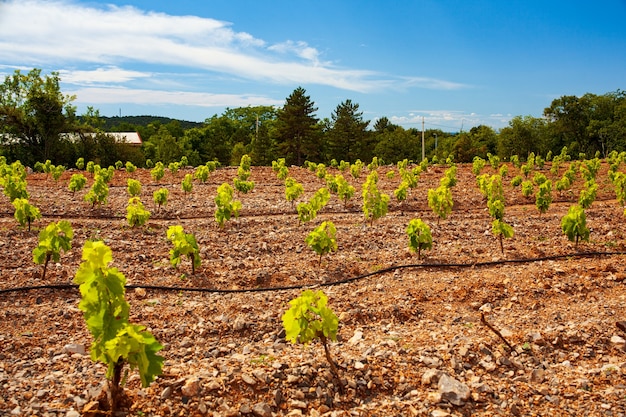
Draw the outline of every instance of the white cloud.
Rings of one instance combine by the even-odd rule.
[[[242,95],[218,94],[178,91],[163,91],[121,88],[86,87],[67,92],[76,96],[76,103],[88,104],[95,102],[103,104],[119,104],[117,103],[148,105],[158,105],[162,104],[207,107],[241,107],[261,105],[271,105],[280,106],[284,102],[262,96],[254,95]]]
[[[319,84],[359,92],[369,92],[382,89],[413,87],[440,89],[463,88],[461,84],[427,78],[403,78],[381,74],[371,71],[339,68],[328,62],[321,62],[319,50],[302,41],[287,41],[269,46],[262,40],[248,33],[234,31],[230,23],[209,18],[194,16],[175,16],[162,13],[148,12],[132,7],[83,5],[67,0],[0,0],[0,62],[36,66],[76,67],[82,64],[101,66],[106,69],[82,73],[74,71],[67,74],[80,82],[123,82],[143,77],[140,73],[118,69],[134,65],[164,65],[173,68],[224,74],[248,80],[267,81],[279,84]]]
[[[148,78],[152,74],[138,71],[125,70],[114,66],[104,67],[93,70],[59,70],[59,76],[63,82],[71,84],[85,84],[89,85],[99,83],[123,83],[140,78]]]

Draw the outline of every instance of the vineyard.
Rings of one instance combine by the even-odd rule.
[[[619,325],[626,319],[624,181],[622,155],[606,159],[499,162],[495,157],[470,164],[441,164],[355,165],[288,167],[276,160],[273,167],[255,167],[243,158],[240,167],[156,166],[138,170],[128,164],[101,170],[83,162],[86,171],[46,168],[23,176],[24,183],[6,166],[0,203],[0,415],[58,416],[105,415],[101,402],[113,369],[89,356],[94,333],[77,280],[90,274],[86,257],[107,246],[113,260],[94,269],[125,277],[126,291],[120,306],[154,351],[163,358],[161,374],[146,378],[134,368],[121,376],[126,398],[119,408],[129,415],[299,416],[592,415],[624,415],[626,411],[626,334]],[[337,332],[304,345],[282,323],[290,302],[308,289],[322,290],[338,322]],[[52,235],[71,238],[57,243],[62,250],[47,249]]]

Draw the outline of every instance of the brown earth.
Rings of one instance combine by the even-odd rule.
[[[615,323],[625,319],[624,261],[626,221],[607,177],[606,164],[598,175],[598,199],[586,213],[591,239],[575,247],[561,231],[560,221],[584,184],[579,177],[570,193],[557,194],[548,212],[540,215],[534,204],[506,181],[507,206],[505,220],[514,227],[515,237],[504,242],[504,255],[492,234],[490,217],[469,165],[458,164],[458,184],[453,188],[454,210],[448,219],[439,221],[427,205],[427,189],[436,187],[446,167],[430,167],[401,206],[392,195],[400,180],[385,175],[393,167],[381,167],[379,187],[392,197],[388,215],[369,226],[364,224],[360,192],[366,173],[353,182],[358,192],[345,208],[335,195],[314,221],[300,226],[295,211],[284,198],[284,185],[269,168],[252,167],[253,192],[238,197],[242,202],[241,216],[220,230],[213,218],[215,188],[236,176],[236,167],[218,169],[205,184],[195,183],[190,197],[179,186],[186,169],[155,183],[146,170],[114,173],[107,205],[95,209],[81,200],[86,190],[73,195],[67,189],[68,171],[58,183],[40,173],[27,176],[30,201],[44,214],[28,233],[12,218],[13,208],[5,197],[0,206],[0,415],[76,416],[98,396],[105,383],[105,366],[91,362],[88,351],[91,339],[77,306],[80,296],[76,288],[5,291],[23,287],[71,283],[81,259],[81,248],[87,239],[101,239],[113,249],[114,265],[128,277],[131,321],[146,325],[163,345],[164,372],[149,388],[142,388],[136,371],[130,373],[125,389],[131,401],[126,414],[139,416],[200,415],[229,416],[335,416],[556,415],[623,416],[626,412],[624,333]],[[340,318],[338,342],[329,347],[340,367],[340,381],[333,377],[320,344],[295,345],[285,342],[281,319],[289,300],[299,295],[301,289],[265,290],[282,287],[321,287],[329,297],[329,305]],[[45,280],[41,279],[42,267],[31,261],[40,228],[58,219],[70,220],[75,232],[72,250],[49,268]],[[187,260],[176,270],[169,263],[169,244],[164,234],[175,223],[196,234],[203,264],[194,275]],[[125,218],[127,176],[142,180],[142,199],[153,215],[145,227],[128,228]],[[304,244],[305,236],[323,220],[332,220],[337,228],[338,251],[324,257],[318,267],[318,256]],[[408,250],[405,228],[410,218],[420,218],[432,227],[433,247],[419,259]],[[307,199],[325,183],[308,170],[292,167],[289,173],[304,185]],[[152,202],[152,192],[163,185],[171,191],[167,208],[157,211]]]

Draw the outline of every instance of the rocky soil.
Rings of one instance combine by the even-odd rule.
[[[540,215],[532,199],[526,199],[506,181],[507,206],[505,220],[514,227],[515,237],[505,240],[503,255],[491,231],[491,221],[469,165],[460,164],[452,214],[440,222],[427,206],[427,189],[436,187],[446,167],[430,167],[403,205],[396,203],[392,193],[401,179],[384,175],[393,167],[380,167],[380,188],[392,196],[389,214],[368,227],[362,219],[360,189],[366,175],[352,181],[358,191],[346,207],[334,197],[313,222],[299,226],[295,210],[285,201],[283,184],[269,168],[252,168],[255,190],[241,197],[242,215],[219,230],[213,218],[216,186],[235,177],[237,168],[221,168],[186,197],[179,186],[185,170],[155,183],[146,170],[115,173],[107,205],[95,209],[81,200],[86,190],[73,195],[66,189],[70,171],[57,182],[41,173],[27,176],[30,199],[44,214],[30,232],[20,229],[4,196],[0,207],[0,415],[67,417],[80,415],[106,386],[105,366],[92,362],[88,354],[91,339],[77,306],[80,296],[76,288],[6,290],[51,284],[70,284],[81,260],[81,248],[87,239],[102,239],[113,249],[114,265],[128,277],[131,321],[146,325],[163,345],[164,372],[149,388],[142,388],[137,374],[131,371],[125,389],[131,400],[126,416],[445,416],[449,415],[518,416],[572,415],[626,416],[626,335],[615,323],[626,319],[626,301],[624,261],[626,222],[604,169],[600,173],[598,199],[586,213],[592,237],[576,247],[561,232],[560,220],[577,197],[583,181],[579,178],[570,192],[556,193],[548,213]],[[330,346],[332,356],[341,367],[339,380],[333,377],[320,344],[293,345],[285,341],[281,318],[290,301],[305,287],[323,288],[340,320],[338,341]],[[41,277],[42,267],[31,261],[39,230],[58,219],[70,220],[75,231],[73,249],[48,269],[45,281]],[[196,234],[203,263],[195,275],[186,260],[177,270],[170,266],[166,229],[175,223]],[[126,179],[130,176],[143,182],[142,199],[153,215],[144,228],[129,228],[125,222]],[[304,244],[305,236],[323,220],[332,220],[337,228],[338,251],[324,257],[318,267],[318,256]],[[408,250],[405,228],[410,218],[421,218],[432,227],[434,246],[419,259]],[[290,174],[304,184],[307,199],[325,183],[308,170],[291,167]],[[163,185],[171,191],[167,208],[157,211],[152,202],[152,192]]]

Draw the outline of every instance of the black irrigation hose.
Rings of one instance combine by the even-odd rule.
[[[188,287],[179,287],[147,285],[126,285],[126,289],[132,289],[139,288],[163,291],[181,291],[214,293],[223,294],[280,291],[294,290],[320,286],[325,287],[349,283],[367,278],[375,275],[382,274],[396,270],[408,268],[436,269],[457,268],[491,267],[496,265],[530,263],[571,258],[589,258],[603,256],[615,256],[626,255],[626,252],[621,251],[613,252],[595,252],[582,252],[570,254],[558,255],[553,255],[535,258],[517,259],[490,261],[471,263],[457,263],[415,264],[397,265],[377,270],[376,271],[340,280],[318,284],[252,288],[248,289],[223,289]],[[53,284],[12,288],[4,289],[0,289],[0,295],[14,292],[18,292],[42,289],[54,289],[58,290],[75,289],[79,286],[75,284],[68,283],[64,284]]]

